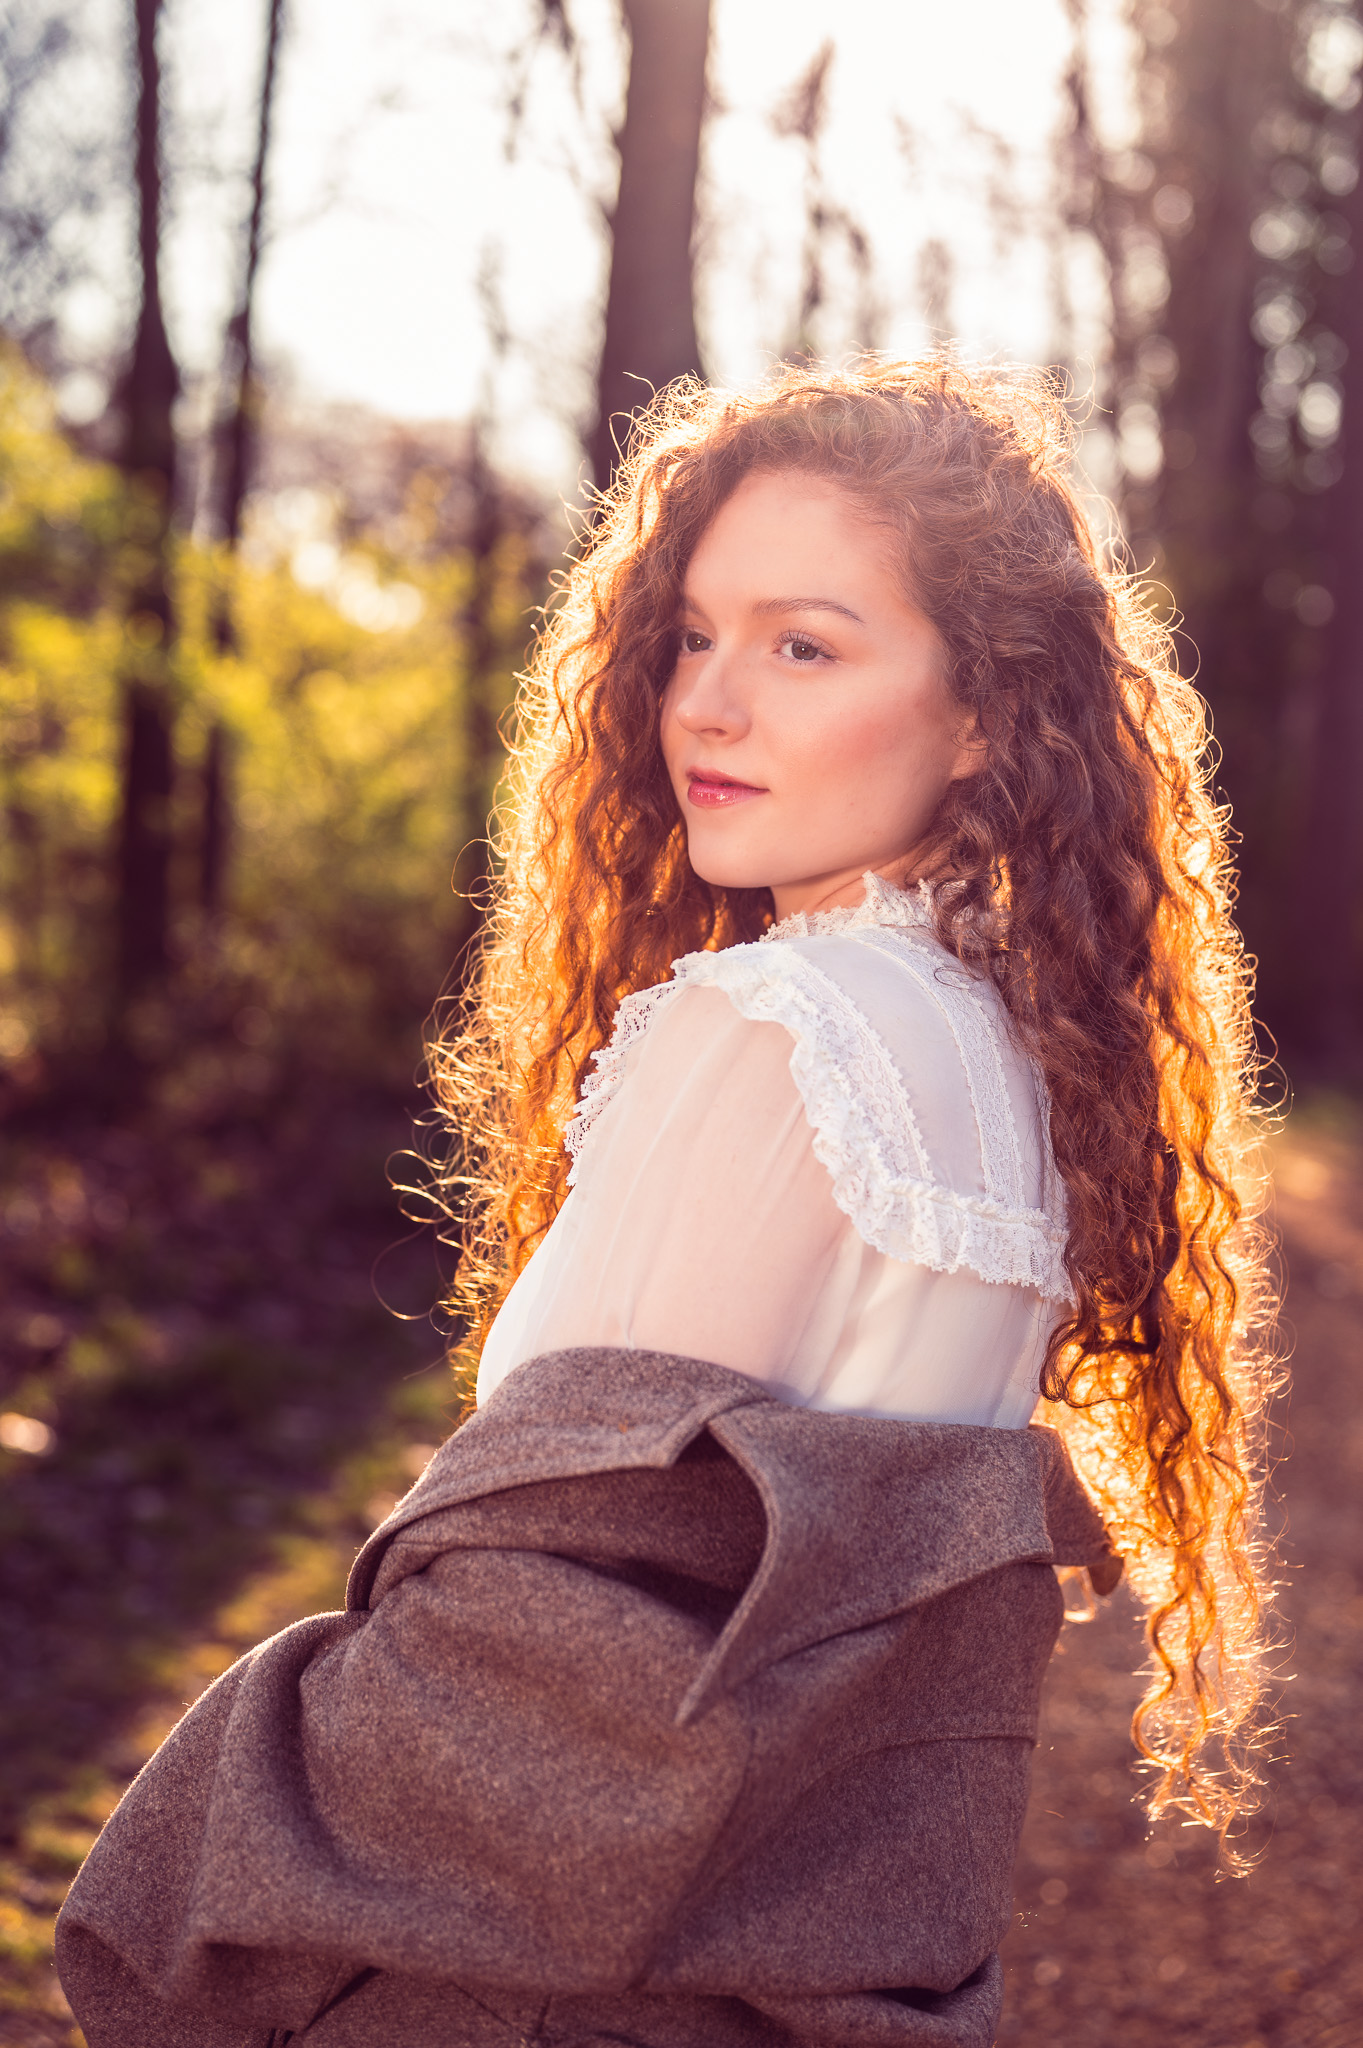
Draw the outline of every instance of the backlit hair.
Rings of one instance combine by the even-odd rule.
[[[934,825],[938,938],[972,970],[993,980],[1050,1093],[1053,1151],[1068,1192],[1067,1264],[1076,1302],[1051,1339],[1041,1385],[1149,1612],[1150,1684],[1133,1732],[1154,1773],[1152,1812],[1176,1805],[1221,1830],[1250,1807],[1259,1778],[1261,1589],[1253,1537],[1271,1362],[1264,1333],[1270,1301],[1254,1210],[1255,1077],[1245,961],[1231,917],[1226,821],[1209,792],[1203,703],[1174,669],[1169,639],[1133,580],[1104,558],[1071,482],[1072,428],[1057,389],[1042,374],[967,368],[937,354],[911,363],[868,359],[848,374],[786,367],[759,393],[737,397],[686,382],[655,402],[552,615],[522,690],[519,734],[496,834],[499,872],[474,989],[432,1044],[433,1081],[456,1148],[444,1187],[462,1253],[455,1302],[475,1352],[500,1299],[554,1217],[566,1191],[562,1132],[589,1059],[607,1039],[622,996],[667,978],[678,955],[756,938],[772,918],[769,892],[709,885],[694,873],[659,743],[659,701],[674,664],[683,576],[702,533],[741,480],[754,472],[799,473],[837,486],[884,535],[908,596],[928,615],[948,652],[950,686],[988,740],[984,768],[952,785]]]

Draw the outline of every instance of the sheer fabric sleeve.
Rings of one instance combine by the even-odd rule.
[[[811,1323],[836,1312],[827,1283],[852,1231],[821,1162],[791,1069],[792,1037],[782,1024],[744,1019],[720,988],[697,986],[678,989],[623,1056],[622,1080],[582,1141],[573,1188],[552,1230],[508,1299],[485,1348],[479,1393],[525,1357],[582,1344],[619,1345],[707,1359],[760,1379],[781,1381],[791,1357],[810,1348]]]

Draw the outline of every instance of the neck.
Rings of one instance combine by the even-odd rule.
[[[864,877],[869,872],[876,873],[893,886],[903,889],[910,888],[918,878],[918,868],[914,854],[878,863],[868,863],[804,881],[770,885],[777,921],[799,914],[813,914],[834,909],[859,907],[865,899]]]

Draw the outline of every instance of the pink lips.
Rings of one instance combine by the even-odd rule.
[[[688,803],[699,808],[719,808],[732,806],[767,792],[762,788],[707,771],[691,771],[688,778]]]

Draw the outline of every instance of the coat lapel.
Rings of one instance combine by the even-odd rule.
[[[523,1362],[503,1381],[486,1404],[443,1445],[419,1480],[371,1535],[354,1562],[347,1590],[347,1607],[353,1611],[367,1607],[382,1555],[398,1532],[439,1509],[537,1481],[578,1477],[607,1471],[669,1466],[715,1417],[742,1405],[775,1405],[757,1382],[704,1361],[624,1349],[575,1349]]]
[[[831,1415],[774,1404],[717,1417],[709,1427],[756,1484],[768,1515],[768,1542],[759,1570],[679,1711],[682,1722],[698,1717],[719,1697],[769,1665],[832,1636],[873,1625],[1008,1563],[1059,1563],[1046,1518],[1047,1478],[1066,1460],[1055,1433],[1042,1429],[1008,1430]],[[1090,1509],[1090,1549],[1103,1547],[1102,1525]]]
[[[396,1534],[440,1510],[535,1482],[670,1464],[706,1428],[754,1482],[767,1516],[767,1539],[759,1568],[677,1712],[684,1725],[766,1667],[832,1636],[876,1624],[1008,1563],[1088,1564],[1108,1552],[1105,1532],[1054,1431],[872,1419],[796,1408],[769,1395],[758,1382],[705,1361],[623,1349],[579,1349],[550,1354],[522,1364],[438,1452],[426,1472],[363,1546],[351,1574],[347,1603],[352,1612],[367,1607],[383,1555]]]

